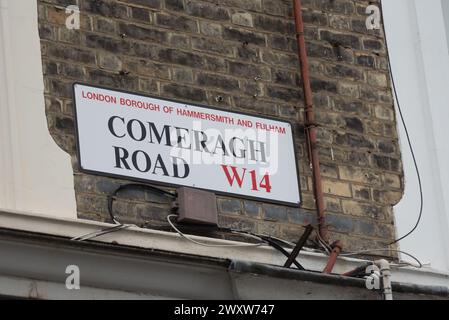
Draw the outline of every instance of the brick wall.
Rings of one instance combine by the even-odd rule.
[[[303,130],[303,106],[291,0],[38,0],[48,126],[51,134],[60,147],[72,155],[78,214],[80,218],[108,221],[106,195],[126,181],[84,174],[78,170],[74,132],[71,85],[76,81],[209,105],[231,110],[274,116],[295,121],[294,136],[297,147],[303,202],[301,210],[235,198],[219,197],[218,202],[220,225],[264,233],[296,241],[301,233],[303,223],[316,222],[310,169]],[[401,198],[403,189],[402,167],[388,73],[384,39],[380,31],[368,31],[365,26],[365,7],[377,1],[325,0],[303,0],[306,35],[319,132],[319,142],[328,222],[332,239],[342,239],[346,250],[384,246],[395,237],[392,208]],[[139,191],[129,191],[115,204],[115,212],[121,221],[150,226],[164,226],[166,216],[170,210],[166,198]],[[65,6],[78,3],[81,10],[81,30],[67,30]]]

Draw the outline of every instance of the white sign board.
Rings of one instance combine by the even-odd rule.
[[[74,84],[74,91],[78,147],[78,153],[81,169],[86,172],[173,186],[186,186],[268,201],[296,205],[300,203],[297,168],[291,124],[287,122],[161,99],[79,84]]]

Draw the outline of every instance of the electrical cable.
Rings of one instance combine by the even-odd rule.
[[[256,239],[260,241],[262,239],[263,241],[263,236],[255,234],[248,232],[243,231],[239,231],[231,229],[230,232],[235,234],[242,235]],[[286,242],[280,239],[278,239],[270,238],[283,243],[287,243]],[[220,228],[219,229],[220,231]]]
[[[414,256],[413,255],[403,251],[394,249],[386,248],[382,249],[371,249],[363,250],[355,252],[345,253],[340,254],[340,256],[347,257],[363,254],[368,253],[381,252],[390,251],[394,252],[401,253],[410,257],[417,262],[419,266],[417,266],[410,264],[408,264],[417,268],[422,268],[423,266],[423,264]]]
[[[318,244],[323,248],[326,254],[327,255],[329,256],[331,254],[331,250],[329,250],[327,244],[323,242],[320,240],[318,240]]]
[[[217,228],[221,231],[224,230],[238,234],[250,235],[260,240],[267,242],[270,246],[278,251],[288,258],[289,258],[291,254],[283,248],[287,247],[292,249],[297,245],[293,243],[276,237],[266,235],[262,235],[249,232],[245,231],[239,231],[231,229],[223,228]],[[295,258],[292,263],[296,266],[298,270],[306,270]],[[310,252],[312,251],[316,252],[316,250],[304,247],[301,250]]]
[[[177,195],[159,188],[142,184],[133,183],[129,184],[121,185],[112,192],[112,193],[108,195],[108,213],[111,219],[116,225],[112,227],[93,232],[80,236],[75,237],[70,240],[75,241],[85,241],[93,239],[103,235],[115,232],[132,227],[139,227],[133,224],[124,224],[117,220],[113,212],[113,201],[118,192],[127,188],[134,187],[145,188],[161,195],[168,196],[173,198],[177,198]]]
[[[395,98],[402,124],[404,128],[408,144],[413,160],[414,165],[416,170],[418,180],[420,197],[420,206],[418,218],[413,228],[406,234],[390,243],[389,246],[393,245],[397,243],[411,235],[418,227],[421,221],[423,213],[424,202],[423,189],[420,171],[417,162],[414,149],[411,140],[409,133],[403,114],[399,99],[391,64],[390,57],[389,48],[387,39],[384,19],[383,12],[383,7],[381,2],[380,4],[381,15],[382,23],[382,27],[385,39],[385,43],[388,65],[389,72],[391,79],[394,96]]]
[[[251,247],[270,246],[277,250],[287,257],[290,257],[290,253],[285,250],[280,243],[285,244],[291,247],[295,245],[282,239],[277,238],[273,237],[260,235],[248,232],[235,230],[226,228],[218,228],[219,231],[226,231],[247,236],[251,236],[253,238],[264,241],[265,242],[254,244],[216,245],[207,244],[194,240],[183,233],[175,226],[171,220],[172,217],[177,217],[177,215],[168,215],[167,220],[171,226],[180,236],[193,243],[199,245],[209,247]],[[296,259],[292,263],[300,270],[306,270]]]
[[[187,240],[193,243],[201,246],[210,247],[225,247],[223,248],[230,247],[254,247],[267,246],[267,243],[264,242],[255,244],[246,243],[244,244],[240,244],[220,245],[216,245],[204,243],[195,240],[186,235],[179,230],[174,224],[171,220],[171,218],[176,217],[178,216],[176,215],[168,215],[167,218],[168,223],[169,223],[174,230],[182,237]]]
[[[71,240],[76,241],[85,241],[110,233],[125,229],[137,225],[123,224],[117,220],[113,212],[113,201],[115,196],[121,191],[127,188],[134,187],[145,188],[165,196],[168,196],[172,198],[177,198],[176,194],[152,186],[141,184],[132,183],[130,184],[121,185],[108,196],[108,212],[111,220],[118,225],[113,227],[104,229],[81,236],[76,237]],[[265,242],[256,244],[228,245],[210,245],[196,241],[183,234],[172,222],[170,218],[177,215],[168,215],[167,220],[173,229],[184,238],[196,244],[211,247],[253,247],[267,245]],[[225,230],[236,234],[240,234],[258,239],[259,240],[264,240],[262,236],[247,232],[230,229]],[[281,239],[275,238],[271,238],[290,246],[294,246],[293,244]],[[222,231],[226,229],[222,228],[218,229]]]
[[[133,225],[127,225],[121,224],[119,225],[115,225],[114,227],[106,228],[101,230],[86,234],[86,235],[75,237],[70,240],[74,241],[85,241],[90,240],[97,237],[110,233],[129,228],[130,227],[135,226]]]
[[[412,267],[420,269],[420,267],[408,262],[401,262],[399,263],[390,263],[390,266],[393,268],[395,268],[400,269],[398,268]],[[424,263],[423,266],[424,268]]]
[[[226,231],[238,234],[249,235],[251,235],[259,239],[259,240],[263,238],[264,237],[268,237],[272,240],[278,241],[278,242],[283,244],[288,247],[293,248],[295,247],[295,244],[291,242],[273,236],[263,235],[258,234],[246,231],[241,231],[232,229],[224,228],[220,228],[219,226],[218,230],[222,231]]]
[[[173,193],[167,191],[156,187],[143,184],[132,183],[128,184],[121,185],[117,188],[112,193],[108,195],[108,212],[112,221],[116,223],[117,224],[122,224],[118,221],[117,221],[113,213],[113,208],[112,208],[114,197],[121,191],[125,189],[133,187],[137,187],[147,189],[157,193],[161,195],[170,197],[176,199],[177,195]]]
[[[324,249],[327,255],[330,255],[333,249],[324,240],[320,235],[318,230],[314,227],[315,232],[317,236],[318,242]]]

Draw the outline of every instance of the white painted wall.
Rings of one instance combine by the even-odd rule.
[[[58,217],[76,218],[76,209],[73,184],[73,176],[70,156],[60,149],[51,138],[47,128],[43,93],[44,89],[37,17],[37,1],[31,0],[0,0],[0,208],[11,209],[41,213]]]
[[[400,248],[415,255],[425,263],[430,263],[432,268],[449,271],[449,95],[449,51],[442,2],[447,0],[383,0],[387,37],[390,47],[391,61],[400,101],[415,151],[423,182],[424,196],[424,208],[422,221],[417,231],[400,243]],[[398,232],[400,236],[406,234],[415,224],[419,211],[419,192],[417,178],[403,128],[399,125],[405,172],[405,196],[395,209]]]

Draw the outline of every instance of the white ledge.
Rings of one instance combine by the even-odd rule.
[[[106,243],[115,243],[121,245],[209,257],[234,260],[238,260],[282,266],[287,258],[273,248],[267,246],[255,247],[206,247],[197,245],[184,239],[176,233],[133,227],[95,238],[95,241]],[[0,209],[0,228],[17,230],[71,238],[80,236],[112,226],[111,224],[86,220],[61,218]],[[439,271],[426,267],[419,269],[407,267],[393,270],[392,281],[421,285],[449,287],[449,273]],[[327,263],[327,256],[320,253],[302,251],[298,258],[301,264],[308,270],[321,271]],[[333,272],[339,274],[349,271],[361,265],[365,260],[344,257],[340,257],[335,266]],[[223,245],[242,244],[238,242],[194,236],[190,236],[195,240],[217,245]]]

